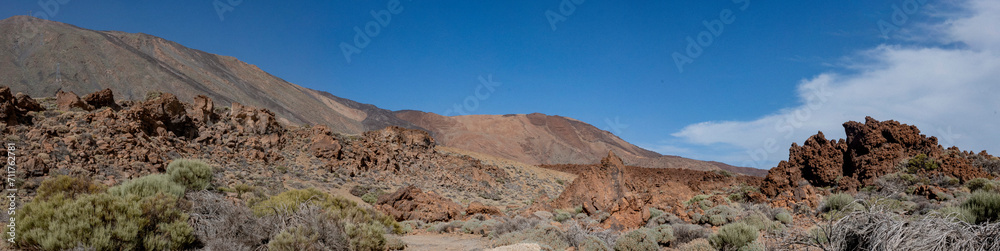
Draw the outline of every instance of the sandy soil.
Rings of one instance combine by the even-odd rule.
[[[412,235],[407,235],[400,238],[408,245],[406,250],[446,250],[451,251],[482,250],[486,248],[488,240],[480,235],[462,234],[447,234],[425,233],[420,233]]]

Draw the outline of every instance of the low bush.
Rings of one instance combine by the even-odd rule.
[[[384,250],[386,245],[385,230],[384,226],[377,222],[362,222],[358,223],[348,222],[344,222],[344,232],[348,238],[348,243],[351,250]]]
[[[782,212],[775,215],[775,219],[787,225],[787,224],[791,224],[793,222],[793,218],[789,213],[785,212]]]
[[[767,216],[759,212],[754,211],[748,213],[741,218],[739,222],[745,223],[759,230],[763,230],[769,233],[777,233],[785,230],[784,225],[778,222],[770,220]]]
[[[531,218],[526,218],[521,216],[517,216],[513,218],[503,218],[494,228],[491,234],[495,236],[499,236],[507,233],[516,232],[529,229],[535,228],[541,221],[538,219],[533,217]]]
[[[181,159],[177,159],[168,164],[166,171],[169,174],[173,181],[184,186],[192,191],[203,190],[211,183],[213,172],[211,166],[201,160]]]
[[[965,222],[971,224],[975,224],[977,217],[971,213],[968,209],[961,207],[944,207],[937,211],[942,217],[946,217],[953,218],[959,221]]]
[[[852,203],[855,201],[854,197],[849,194],[843,193],[837,193],[826,197],[824,200],[820,210],[821,212],[840,211],[848,207]]]
[[[681,219],[675,215],[671,213],[664,213],[656,217],[653,217],[647,222],[646,227],[655,227],[660,225],[669,224],[667,225],[678,223],[684,223]]]
[[[682,251],[715,251],[716,249],[712,246],[708,240],[703,238],[699,238],[686,243],[679,246],[678,249]]]
[[[651,229],[645,228],[641,228],[629,232],[619,237],[616,241],[614,246],[614,250],[619,251],[654,251],[659,250],[656,234]]]
[[[104,185],[90,181],[90,179],[81,177],[73,177],[64,175],[60,175],[53,178],[44,180],[36,191],[36,199],[46,200],[56,195],[61,195],[68,199],[74,199],[79,195],[93,194],[102,192],[107,189]]]
[[[182,212],[178,198],[171,193],[156,193],[149,196],[138,196],[134,193],[124,193],[96,192],[100,186],[78,179],[70,180],[63,178],[57,178],[52,182],[44,182],[39,189],[46,191],[47,195],[39,197],[24,205],[24,211],[29,212],[18,219],[19,240],[14,246],[23,249],[33,249],[56,250],[76,248],[81,245],[101,250],[121,249],[152,250],[175,250],[190,247],[194,240],[192,227],[188,224],[189,215]],[[119,187],[112,187],[109,191],[132,191]],[[70,185],[58,184],[58,180],[74,182]]]
[[[993,191],[997,189],[997,184],[993,181],[988,179],[982,178],[976,178],[968,181],[965,185],[971,192],[975,192],[980,190],[989,191]]]
[[[916,173],[919,171],[925,171],[936,170],[939,166],[936,160],[927,156],[926,154],[919,154],[907,160],[906,169],[907,173]]]
[[[573,218],[573,215],[569,212],[568,212],[561,210],[556,210],[556,213],[553,219],[554,221],[561,222],[565,222],[565,221]]]
[[[673,234],[673,228],[668,225],[662,225],[649,229],[654,235],[658,244],[665,246],[676,239]]]
[[[710,237],[711,231],[701,226],[692,224],[680,223],[672,225],[673,233],[676,239],[676,243],[686,243],[696,239],[704,239]]]
[[[962,203],[962,207],[966,209],[975,217],[975,221],[977,224],[982,223],[986,223],[997,222],[1000,217],[1000,193],[978,191],[973,193],[971,197]]]
[[[146,197],[153,196],[159,193],[167,194],[179,197],[183,197],[185,192],[185,187],[171,180],[171,176],[164,174],[152,174],[127,181],[123,183],[108,189],[108,192],[116,196],[125,197],[131,195],[139,197]]]
[[[609,251],[611,250],[607,243],[600,238],[593,236],[587,235],[584,240],[579,246],[578,250],[599,251]]]
[[[271,197],[250,207],[255,215],[262,216],[272,215],[282,210],[287,210],[293,213],[299,208],[299,205],[304,203],[315,205],[336,216],[337,218],[356,225],[360,225],[364,223],[377,223],[389,230],[395,234],[401,234],[403,231],[402,226],[391,217],[384,214],[373,209],[360,207],[354,202],[338,196],[333,196],[311,188],[306,189],[290,190]]]
[[[717,233],[710,236],[709,240],[713,246],[721,250],[737,250],[756,240],[758,235],[758,229],[743,222],[737,222],[720,227]]]
[[[726,205],[720,205],[711,208],[705,211],[705,214],[696,222],[703,224],[707,223],[716,226],[720,226],[730,222],[733,222],[739,214],[740,210],[730,206]]]
[[[650,219],[656,218],[665,213],[663,211],[653,207],[648,208],[648,209],[650,213]]]
[[[395,236],[391,236],[391,235],[386,237],[386,249],[389,250],[404,250],[409,246],[400,238]]]
[[[879,211],[877,208],[872,210],[856,211],[830,226],[829,243],[821,246],[826,250],[997,250],[1000,246],[1000,241],[996,238],[1000,233],[1000,223],[973,225],[955,221],[951,219],[934,216],[902,217],[895,213]]]

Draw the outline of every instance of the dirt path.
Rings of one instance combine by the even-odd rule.
[[[478,250],[482,250],[486,247],[487,239],[479,235],[463,234],[446,234],[424,233],[418,233],[420,234],[402,236],[401,239],[408,244],[406,250],[440,250],[455,251]]]

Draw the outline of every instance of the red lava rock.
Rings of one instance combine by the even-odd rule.
[[[826,140],[822,132],[810,137],[802,147],[792,143],[788,160],[780,162],[778,166],[770,170],[761,188],[763,193],[772,198],[772,202],[788,200],[813,202],[815,193],[810,187],[815,186],[835,186],[844,191],[853,192],[865,186],[873,185],[878,177],[895,172],[903,160],[919,154],[925,154],[939,163],[939,170],[919,170],[928,174],[938,173],[958,178],[963,181],[978,177],[990,177],[984,170],[971,166],[966,156],[972,156],[972,152],[963,152],[954,147],[946,151],[939,145],[936,137],[928,137],[920,133],[919,128],[890,120],[881,122],[867,116],[864,124],[852,121],[843,124],[848,139],[835,140]]]
[[[312,142],[310,147],[315,157],[327,159],[336,159],[340,157],[341,153],[341,145],[334,137],[330,135],[330,131],[328,127],[324,126],[317,126],[314,130],[315,134],[310,142]]]
[[[67,111],[73,108],[79,108],[84,110],[89,111],[94,109],[94,107],[88,104],[79,97],[79,96],[72,92],[65,92],[61,90],[57,92],[56,97],[57,109]]]
[[[30,123],[31,119],[27,117],[27,113],[33,111],[44,111],[44,108],[42,107],[30,97],[19,92],[16,96],[11,94],[9,87],[4,86],[0,86],[0,123],[4,123],[8,126],[11,126],[24,123]],[[0,129],[7,127],[0,124]]]
[[[97,109],[105,107],[109,107],[116,110],[121,108],[115,101],[112,90],[110,89],[105,89],[100,91],[89,94],[83,97],[83,101],[84,101],[89,105],[93,107],[93,109]]]
[[[393,217],[398,221],[413,220],[422,220],[426,222],[444,221],[448,221],[459,216],[461,210],[461,206],[432,192],[424,192],[413,185],[400,189],[393,193],[380,196],[376,204],[377,209]]]
[[[466,210],[467,215],[481,214],[485,215],[502,216],[503,214],[498,208],[484,205],[484,204],[477,202],[471,202]]]
[[[125,112],[125,117],[131,120],[138,121],[137,128],[149,135],[164,136],[169,136],[169,132],[181,137],[193,138],[197,136],[198,130],[191,118],[187,116],[186,110],[183,105],[173,94],[167,93],[163,93],[157,98],[135,105]]]
[[[214,111],[214,103],[212,99],[206,96],[202,95],[197,95],[194,99],[193,107],[188,113],[192,118],[196,124],[203,125],[213,123],[217,121],[219,117]]]

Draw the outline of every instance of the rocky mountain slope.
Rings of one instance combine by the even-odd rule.
[[[541,114],[481,115],[456,116],[450,117],[418,111],[398,111],[395,116],[431,131],[435,138],[443,145],[480,152],[531,164],[582,164],[597,163],[609,150],[619,154],[626,164],[651,168],[682,168],[696,170],[723,170],[757,176],[766,175],[766,170],[730,166],[724,163],[694,160],[675,156],[666,156],[641,148],[623,140],[609,132],[597,128],[591,125],[571,118]]]
[[[568,180],[571,175],[542,175],[519,166],[486,163],[465,155],[437,151],[435,140],[424,131],[397,127],[389,127],[356,135],[339,134],[324,126],[287,126],[279,123],[275,114],[269,110],[235,103],[228,109],[214,109],[214,101],[206,96],[196,96],[194,104],[181,102],[174,94],[166,93],[143,101],[116,100],[113,92],[107,90],[81,97],[65,92],[55,98],[34,99],[22,93],[13,94],[9,87],[0,86],[0,131],[4,142],[14,144],[18,154],[18,180],[23,180],[22,193],[34,191],[45,178],[61,174],[86,177],[110,186],[143,175],[163,172],[171,160],[182,158],[202,159],[218,168],[215,173],[216,189],[227,191],[244,190],[231,196],[246,199],[291,189],[314,188],[333,193],[361,186],[383,191],[391,191],[410,185],[439,194],[452,201],[473,202],[496,206],[522,206],[539,194],[556,196],[564,187],[556,179]]]
[[[0,21],[0,44],[11,45],[0,47],[0,82],[28,95],[39,97],[52,96],[59,90],[81,94],[90,93],[109,88],[115,91],[118,97],[128,100],[143,99],[150,92],[171,92],[184,102],[192,102],[195,96],[204,95],[212,99],[222,107],[227,107],[236,102],[271,110],[282,120],[298,124],[321,124],[330,126],[336,132],[356,134],[392,125],[413,128],[411,124],[395,118],[389,111],[337,97],[327,93],[295,85],[233,57],[217,55],[185,47],[179,44],[147,34],[89,30],[71,25],[24,16],[16,16]]]

